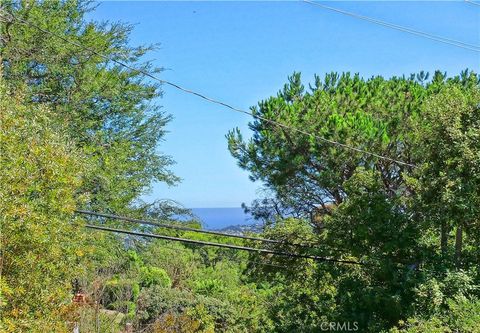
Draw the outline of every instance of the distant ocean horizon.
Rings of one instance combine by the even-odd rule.
[[[203,226],[205,229],[214,230],[222,229],[227,227],[239,225],[249,225],[254,224],[258,222],[251,215],[244,212],[243,208],[239,207],[228,207],[226,208],[191,208],[192,213],[201,221]]]

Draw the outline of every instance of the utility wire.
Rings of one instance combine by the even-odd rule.
[[[80,214],[93,216],[106,218],[111,219],[124,221],[133,223],[144,224],[164,228],[195,232],[202,234],[211,234],[220,236],[224,237],[228,237],[251,240],[256,241],[267,243],[278,244],[297,247],[308,249],[318,249],[314,244],[308,244],[292,242],[276,239],[269,239],[257,237],[231,234],[222,232],[199,229],[188,227],[171,224],[167,224],[121,216],[105,213],[96,212],[84,210],[74,210],[75,213]],[[333,248],[332,247],[324,249],[329,251],[342,252],[343,250],[337,247]]]
[[[464,0],[465,2],[475,5],[480,6],[480,3],[478,3],[474,1],[468,0]]]
[[[135,68],[121,61],[109,57],[90,48],[84,46],[65,37],[45,29],[31,22],[17,17],[11,13],[9,13],[13,19],[29,26],[33,27],[42,32],[60,39],[65,42],[90,52],[109,61],[111,61],[121,66],[142,74],[152,79],[175,88],[186,93],[196,96],[207,101],[224,107],[233,111],[246,114],[255,118],[288,130],[290,130],[313,138],[317,140],[366,155],[372,156],[380,159],[389,161],[397,164],[412,167],[416,166],[413,164],[409,163],[368,151],[336,141],[308,132],[304,130],[286,125],[274,120],[269,119],[251,112],[237,108],[227,103],[207,96],[203,94],[183,87],[175,83],[161,79],[154,75],[143,70]],[[0,15],[5,18],[6,16]]]
[[[289,268],[288,266],[275,264],[268,262],[256,261],[252,260],[248,260],[249,263],[256,265],[260,265],[279,268]],[[187,248],[182,248],[174,247],[163,244],[162,243],[161,247],[173,251],[179,251],[185,253],[193,253]],[[221,258],[227,261],[234,262],[240,264],[244,263],[244,261],[242,261],[236,258],[230,258],[226,257],[228,258]],[[196,246],[199,244],[193,244],[192,245]]]
[[[299,258],[312,259],[318,261],[347,264],[358,265],[365,265],[365,263],[351,260],[344,260],[318,256],[270,250],[268,249],[247,247],[243,246],[202,241],[162,235],[138,232],[130,231],[121,229],[117,229],[86,224],[85,228],[100,230],[110,232],[133,235],[135,236],[155,238],[186,243],[225,248],[233,249],[265,254],[277,255],[294,258]]]
[[[440,36],[435,35],[417,30],[402,26],[383,21],[373,18],[350,12],[341,9],[328,6],[314,1],[308,0],[299,0],[312,5],[313,5],[332,11],[370,22],[379,25],[393,29],[408,33],[426,38],[432,40],[455,46],[461,48],[477,52],[480,52],[480,45],[471,44],[456,40]]]
[[[159,227],[179,230],[199,233],[216,235],[220,236],[236,238],[244,239],[263,242],[267,243],[280,244],[311,248],[313,247],[305,244],[290,243],[279,240],[267,239],[258,237],[239,235],[232,234],[215,231],[205,230],[182,226],[167,224],[160,223],[144,220],[115,215],[111,214],[94,212],[90,211],[82,210],[75,210],[75,213],[118,220],[134,223],[155,226]]]

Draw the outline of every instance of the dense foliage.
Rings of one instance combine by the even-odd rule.
[[[164,181],[172,185],[177,179],[165,168],[172,162],[168,157],[158,154],[157,145],[165,133],[165,125],[171,118],[164,114],[153,100],[162,95],[158,85],[145,80],[142,74],[115,64],[113,59],[153,73],[161,71],[148,63],[142,63],[141,58],[154,46],[142,47],[129,47],[128,42],[131,26],[123,24],[87,23],[83,16],[93,7],[88,1],[56,1],[41,2],[2,2],[3,9],[34,25],[27,25],[7,16],[2,25],[2,45],[0,57],[3,67],[2,77],[11,89],[15,89],[20,85],[25,85],[25,101],[48,105],[58,122],[63,123],[75,145],[91,161],[91,167],[85,175],[82,189],[92,194],[89,205],[92,209],[121,211],[130,206],[155,181]],[[81,47],[67,43],[56,36],[65,38]],[[36,27],[47,30],[53,34],[46,33]],[[96,54],[104,54],[107,59]]]
[[[66,220],[71,220],[71,213],[79,201],[75,194],[81,185],[81,175],[84,168],[80,155],[74,151],[73,146],[63,134],[61,128],[51,125],[52,112],[42,106],[24,105],[21,93],[12,94],[2,83],[0,87],[0,152],[0,183],[1,249],[1,272],[0,291],[2,295],[2,322],[6,331],[28,331],[34,325],[51,327],[52,332],[64,326],[56,317],[62,306],[70,302],[70,280],[75,276],[78,257],[82,257],[81,241],[82,235],[77,234],[77,222],[65,223]]]
[[[411,316],[416,318],[412,322],[430,324],[429,318],[443,326],[468,332],[472,329],[461,329],[451,319],[437,319],[461,298],[460,306],[475,307],[479,284],[478,267],[478,191],[480,96],[478,75],[466,71],[457,77],[449,78],[437,71],[431,80],[423,73],[409,77],[386,79],[377,76],[366,80],[357,75],[329,73],[322,82],[317,76],[314,85],[306,92],[299,75],[295,73],[278,95],[261,102],[252,110],[258,117],[249,126],[255,134],[246,142],[237,129],[228,134],[229,148],[241,167],[249,171],[253,179],[263,181],[270,196],[253,203],[251,212],[269,221],[274,217],[298,216],[302,218],[305,225],[310,225],[317,240],[317,251],[329,253],[338,258],[354,258],[368,264],[368,269],[346,267],[317,270],[317,279],[332,275],[336,308],[329,319],[337,322],[356,321],[361,329],[374,332],[386,329]],[[330,142],[290,130],[287,126],[301,129],[322,137]],[[432,304],[428,297],[438,297]],[[333,144],[333,140],[350,147]],[[302,331],[313,328],[307,325]]]
[[[430,80],[426,73],[404,77],[363,79],[360,75],[330,73],[306,90],[297,72],[277,95],[260,102],[253,110],[252,138],[245,141],[238,129],[227,135],[230,151],[252,178],[265,184],[267,194],[247,208],[266,222],[261,236],[282,242],[262,243],[176,230],[121,223],[121,227],[178,237],[320,256],[349,263],[252,253],[84,230],[85,222],[119,227],[120,222],[75,216],[74,210],[80,208],[154,218],[160,221],[200,229],[199,221],[175,222],[173,216],[186,211],[168,201],[145,204],[140,199],[155,181],[174,185],[179,179],[169,172],[170,158],[161,154],[158,147],[170,119],[156,103],[162,91],[139,72],[115,64],[114,59],[157,74],[162,71],[144,60],[151,46],[129,46],[130,25],[86,21],[85,14],[94,8],[88,1],[46,1],[2,2],[0,34],[0,254],[0,331],[5,332],[71,332],[76,324],[81,332],[122,332],[129,325],[137,332],[305,332],[357,330],[363,332],[480,332],[479,212],[480,200],[480,105],[479,76],[467,71],[450,78],[437,71]],[[305,135],[289,128],[301,129],[318,137]]]

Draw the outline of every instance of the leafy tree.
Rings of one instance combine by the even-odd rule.
[[[270,120],[315,134],[326,139],[335,141],[409,163],[413,163],[406,134],[410,128],[409,119],[414,116],[426,94],[425,88],[416,79],[394,78],[387,80],[377,76],[365,81],[358,75],[332,73],[325,76],[324,82],[317,76],[315,85],[306,93],[299,74],[295,73],[278,95],[260,102],[257,107],[252,108],[253,113],[267,120],[256,119],[249,125],[254,133],[251,141],[245,142],[238,129],[228,134],[229,149],[241,167],[251,172],[251,179],[263,181],[278,202],[280,207],[290,208],[300,216],[308,217],[314,212],[329,213],[329,204],[339,205],[346,199],[344,184],[354,173],[357,167],[377,170],[388,194],[392,195],[399,191],[405,191],[402,174],[409,167],[347,149],[292,131],[269,122]]]
[[[448,257],[448,248],[451,243],[448,238],[451,231],[455,230],[454,249],[455,263],[457,267],[468,266],[468,262],[474,262],[478,256],[479,227],[478,222],[480,198],[478,191],[480,184],[480,174],[478,170],[480,163],[479,147],[480,141],[478,134],[480,130],[480,92],[474,75],[466,85],[449,84],[437,94],[426,101],[425,110],[422,114],[422,118],[417,121],[415,128],[417,138],[416,145],[422,148],[417,151],[422,155],[422,162],[416,171],[416,181],[412,181],[418,192],[418,215],[431,227],[441,232],[441,245],[443,254]],[[463,253],[465,238],[465,233],[469,236],[466,241],[467,253]]]
[[[28,169],[21,169],[33,185],[38,173],[38,185],[25,195],[27,203],[32,206],[55,191],[58,181],[59,193],[65,196],[57,203],[61,213],[43,211],[37,218],[45,224],[48,219],[52,222],[42,230],[38,224],[38,236],[49,240],[53,229],[56,235],[64,230],[62,241],[52,241],[52,248],[59,247],[44,259],[48,269],[39,264],[38,271],[45,270],[47,278],[43,279],[32,274],[32,278],[59,289],[57,293],[19,285],[19,291],[11,291],[12,273],[3,269],[7,277],[2,287],[6,294],[6,309],[19,318],[37,318],[41,312],[47,322],[49,310],[67,299],[70,283],[74,277],[80,281],[83,289],[91,292],[96,300],[101,291],[130,291],[131,297],[111,297],[110,305],[122,298],[131,313],[141,280],[137,268],[130,266],[122,238],[115,235],[91,234],[84,241],[81,233],[73,234],[73,225],[69,229],[58,223],[72,219],[70,215],[78,204],[97,210],[106,210],[136,214],[140,212],[157,217],[169,217],[185,209],[166,201],[147,204],[140,201],[139,196],[147,191],[154,181],[163,181],[173,185],[179,180],[166,169],[173,161],[158,152],[158,145],[165,133],[165,127],[170,119],[154,101],[161,96],[160,86],[146,80],[139,71],[126,69],[112,61],[121,61],[141,70],[157,73],[162,70],[143,60],[153,46],[130,47],[127,43],[132,26],[118,23],[86,22],[85,14],[95,7],[88,1],[54,1],[43,2],[2,2],[2,9],[31,24],[24,24],[7,15],[0,27],[0,58],[2,67],[1,78],[10,91],[22,90],[22,94],[15,96],[15,102],[31,112],[28,117],[23,115],[25,130],[9,138],[9,153],[2,162],[2,176],[9,177],[13,172],[7,168],[20,168],[23,145],[36,135],[37,126],[50,135],[56,131],[62,133],[51,143],[44,137],[46,153]],[[18,245],[34,253],[50,253],[43,242],[38,242],[24,230],[10,230],[2,225],[5,235],[18,237]],[[81,238],[85,246],[77,253],[88,257],[86,269],[73,272],[71,268],[80,263],[79,258],[73,250]],[[143,283],[159,283],[160,268],[152,267],[145,271]],[[55,160],[62,152],[71,154],[71,161]],[[18,147],[16,162],[3,162],[14,157],[15,143]],[[58,296],[46,306],[45,299],[53,293]],[[132,276],[121,276],[123,269],[129,270]],[[5,100],[6,93],[2,92],[2,103],[9,104],[10,100]],[[64,38],[84,47],[65,43]],[[50,275],[58,274],[55,281],[47,279]],[[87,194],[81,202],[77,200],[80,194]],[[41,31],[37,27],[51,31],[53,35]],[[39,295],[36,302],[32,299],[35,292]],[[30,281],[16,276],[23,283]],[[114,276],[118,276],[118,283],[114,284]],[[58,153],[51,152],[58,145]],[[30,263],[37,257],[30,255]],[[17,258],[23,258],[19,249]],[[68,209],[61,205],[68,202]],[[45,169],[40,162],[48,164]]]
[[[336,308],[336,297],[337,291],[332,279],[332,275],[313,263],[307,261],[297,266],[296,272],[285,273],[279,270],[274,274],[270,273],[267,279],[263,280],[263,297],[266,304],[265,312],[270,320],[270,327],[266,326],[264,331],[285,332],[316,332],[321,330],[320,325],[324,322],[329,322],[334,316]]]
[[[121,212],[131,207],[155,180],[174,184],[178,179],[166,169],[172,162],[169,157],[159,154],[158,145],[165,133],[165,126],[170,119],[154,101],[162,95],[158,84],[146,81],[139,69],[158,74],[162,69],[153,67],[152,62],[142,62],[148,51],[153,50],[153,46],[130,47],[128,41],[132,26],[119,23],[98,23],[86,21],[85,14],[94,7],[87,1],[69,0],[65,1],[4,2],[3,8],[20,19],[30,22],[34,27],[11,18],[1,29],[2,48],[0,56],[4,70],[1,74],[11,89],[26,85],[25,100],[46,105],[52,110],[51,116],[59,123],[64,124],[69,137],[89,161],[92,166],[83,183],[82,189],[91,193],[89,205],[92,209]],[[126,69],[112,61],[121,61],[139,70]],[[70,44],[54,35],[67,39],[80,46]],[[34,26],[50,31],[53,35],[41,31]]]
[[[230,151],[241,167],[249,171],[253,180],[261,180],[271,196],[252,204],[254,214],[266,218],[275,225],[289,216],[301,217],[305,225],[311,225],[310,235],[302,238],[313,240],[315,253],[327,253],[337,258],[354,259],[369,264],[365,267],[333,265],[317,271],[313,280],[331,276],[337,308],[332,316],[337,320],[357,320],[362,330],[375,332],[390,327],[418,310],[416,299],[420,290],[430,282],[442,280],[452,276],[448,270],[452,267],[451,252],[455,253],[457,267],[471,268],[478,260],[477,206],[478,132],[478,76],[465,70],[460,76],[449,78],[437,71],[430,81],[425,73],[406,77],[386,79],[377,76],[366,80],[357,75],[331,73],[326,75],[323,83],[317,76],[314,84],[307,93],[297,72],[276,96],[260,102],[252,111],[258,116],[250,125],[254,136],[245,142],[239,130],[232,131],[227,135]],[[465,295],[475,295],[479,279],[475,269],[466,272],[471,288],[464,288]],[[438,284],[439,308],[445,308],[445,300],[455,296],[446,285]],[[296,238],[296,230],[282,227],[279,235],[281,239]],[[387,159],[336,145],[333,141],[386,157]],[[297,304],[302,318],[310,318],[305,303]],[[300,129],[326,139],[313,138],[288,129],[288,127]],[[455,251],[450,251],[451,229],[456,229]],[[288,281],[295,281],[295,276],[285,275],[287,268],[282,276]],[[271,272],[266,271],[263,276],[271,278]],[[302,274],[303,268],[299,267],[296,274]]]
[[[332,205],[340,205],[346,198],[344,183],[355,174],[355,170],[360,167],[377,172],[388,196],[409,195],[412,190],[405,180],[405,173],[412,170],[412,166],[397,163],[343,147],[287,129],[289,127],[300,129],[326,139],[414,165],[424,160],[414,133],[415,124],[422,119],[422,113],[427,98],[438,93],[447,83],[464,87],[476,85],[478,80],[476,74],[466,71],[459,76],[451,78],[437,71],[429,82],[427,74],[421,72],[408,78],[400,77],[385,79],[379,76],[364,80],[358,75],[331,73],[326,75],[323,81],[316,75],[314,84],[307,92],[298,73],[294,73],[281,91],[275,96],[262,101],[251,110],[257,117],[249,125],[254,134],[247,143],[238,129],[229,132],[227,136],[230,151],[237,160],[240,167],[249,171],[252,179],[263,181],[269,193],[275,200],[269,204],[276,214],[283,211],[309,218],[312,214],[330,214]],[[269,121],[278,122],[284,126],[276,125]]]
[[[47,326],[51,332],[63,332],[67,329],[62,318],[62,308],[71,301],[71,281],[82,269],[76,265],[88,249],[81,247],[84,237],[80,222],[71,218],[72,211],[82,199],[78,195],[81,190],[82,175],[87,169],[80,154],[75,151],[74,146],[67,138],[64,129],[53,122],[53,112],[43,105],[25,105],[21,90],[13,93],[0,82],[0,184],[0,197],[1,251],[0,273],[1,311],[0,325],[3,332],[44,332]]]

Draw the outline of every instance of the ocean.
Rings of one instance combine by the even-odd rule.
[[[257,221],[249,214],[245,214],[242,208],[230,207],[232,208],[191,208],[193,214],[201,220],[204,228],[210,230],[216,230],[225,228],[230,226],[243,225],[248,225],[255,224]]]

